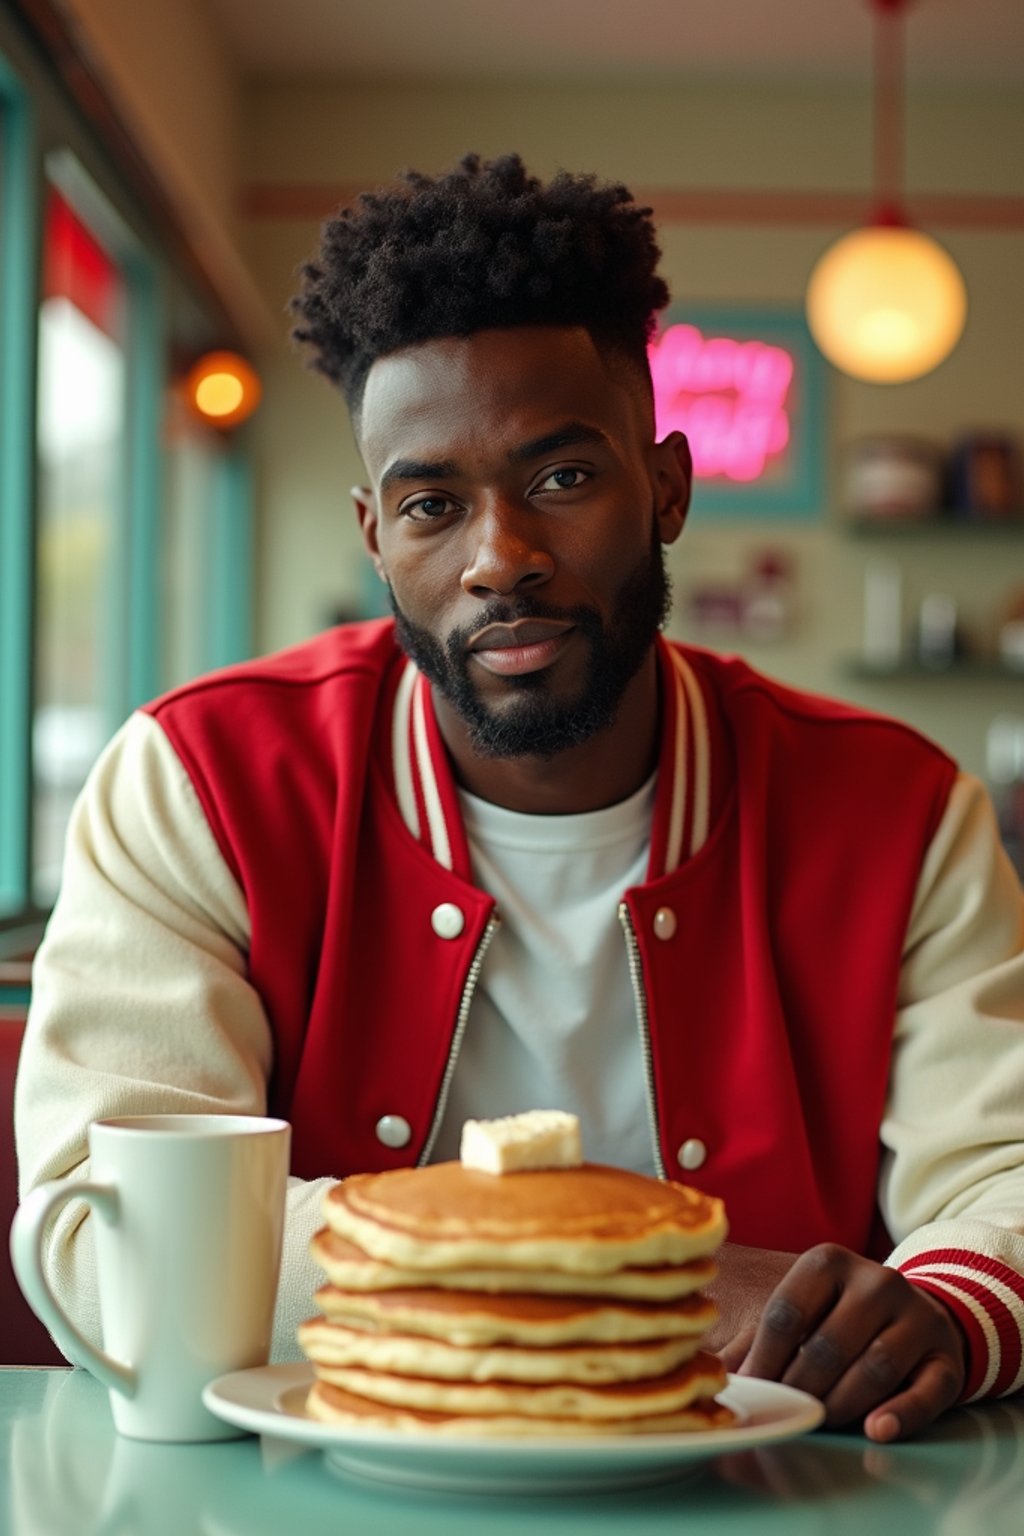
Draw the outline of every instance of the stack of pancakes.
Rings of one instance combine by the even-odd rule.
[[[334,1423],[463,1435],[615,1434],[721,1428],[733,1422],[731,1410],[713,1400],[727,1380],[720,1362],[699,1347],[717,1312],[701,1291],[716,1273],[711,1256],[726,1234],[722,1202],[679,1185],[600,1165],[491,1174],[452,1161],[422,1168],[353,1176],[331,1189],[323,1203],[327,1226],[313,1238],[313,1254],[330,1279],[315,1295],[322,1316],[300,1325],[299,1342],[317,1372],[306,1410],[315,1418]]]

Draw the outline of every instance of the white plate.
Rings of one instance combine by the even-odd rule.
[[[225,1375],[209,1384],[202,1395],[207,1408],[227,1422],[252,1432],[323,1448],[331,1464],[348,1474],[398,1486],[492,1493],[586,1491],[637,1486],[680,1478],[709,1457],[793,1438],[814,1429],[824,1417],[823,1405],[807,1394],[777,1383],[732,1375],[721,1398],[742,1420],[727,1430],[545,1440],[423,1437],[403,1431],[349,1428],[322,1423],[305,1415],[305,1395],[313,1378],[312,1367],[305,1363],[251,1369]]]

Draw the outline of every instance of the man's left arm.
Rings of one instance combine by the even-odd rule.
[[[887,1109],[880,1132],[884,1149],[879,1204],[897,1246],[887,1263],[954,1313],[968,1346],[965,1400],[1014,1392],[1024,1386],[1024,892],[1000,844],[990,799],[977,781],[963,774],[954,786],[947,811],[924,864],[905,949]]]
[[[882,1126],[881,1208],[898,1245],[884,1266],[830,1244],[798,1257],[727,1248],[719,1288],[727,1318],[718,1336],[725,1364],[744,1373],[783,1380],[823,1398],[833,1425],[863,1418],[866,1433],[881,1441],[915,1433],[956,1401],[1015,1391],[1024,1383],[1024,898],[999,841],[990,801],[978,781],[960,776],[922,868],[904,952],[887,1109]]]

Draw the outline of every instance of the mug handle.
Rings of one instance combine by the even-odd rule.
[[[43,1230],[50,1215],[71,1198],[83,1198],[108,1222],[116,1221],[120,1204],[117,1190],[112,1186],[89,1182],[70,1182],[53,1180],[42,1184],[27,1196],[16,1212],[10,1233],[10,1249],[13,1269],[29,1306],[51,1332],[59,1345],[72,1355],[106,1386],[129,1398],[135,1395],[138,1379],[135,1371],[92,1345],[74,1324],[56,1299],[45,1272],[43,1262]]]

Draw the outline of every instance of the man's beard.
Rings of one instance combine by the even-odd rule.
[[[406,654],[455,709],[468,728],[472,746],[479,755],[493,758],[550,757],[587,741],[611,725],[628,684],[638,672],[671,608],[671,590],[661,542],[654,538],[650,552],[624,580],[607,628],[594,610],[584,605],[562,610],[525,596],[510,600],[497,599],[481,610],[473,624],[451,631],[444,644],[408,618],[398,605],[392,588],[388,588],[399,640]],[[471,674],[468,645],[473,635],[486,626],[542,617],[575,625],[589,649],[584,681],[575,698],[560,699],[551,695],[546,669],[505,678],[506,690],[518,696],[493,709],[479,695]]]

